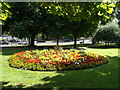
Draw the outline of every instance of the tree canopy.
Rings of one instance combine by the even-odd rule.
[[[120,38],[119,36],[120,32],[120,30],[117,23],[115,23],[111,22],[107,24],[99,27],[97,32],[93,38],[96,42],[101,41],[107,42],[108,43],[112,42],[117,43]]]
[[[111,3],[95,2],[59,2],[55,3],[57,2],[53,3],[51,2],[49,3],[42,3],[39,5],[46,7],[44,8],[48,9],[49,14],[50,13],[52,13],[62,16],[66,16],[68,17],[70,21],[79,21],[84,19],[90,22],[94,23],[98,23],[101,18],[101,16],[103,21],[108,21],[106,20],[111,18],[110,17],[109,15],[113,12],[113,7],[115,7],[115,4]]]
[[[1,21],[2,20],[6,20],[8,16],[9,17],[10,17],[12,13],[8,10],[12,7],[9,5],[10,4],[3,2],[5,3],[0,3],[0,13],[1,11],[0,16]]]
[[[26,2],[16,3],[13,2],[8,4],[12,5],[11,6],[10,10],[12,14],[11,17],[12,18],[7,18],[6,22],[5,20],[5,25],[3,27],[3,31],[7,29],[5,28],[8,27],[8,30],[11,35],[21,38],[26,38],[24,37],[30,38],[30,41],[31,45],[34,45],[34,39],[37,34],[43,31],[44,28],[43,28],[46,24],[44,23],[46,23],[44,19],[45,10],[41,7],[38,7],[36,3],[26,3],[28,2],[24,3]]]
[[[76,38],[80,36],[83,36],[84,34],[93,32],[97,26],[100,21],[102,22],[106,22],[111,19],[111,15],[113,12],[115,5],[114,3],[108,2],[107,3],[101,2],[48,2],[50,3],[36,2],[32,3],[28,2],[20,3],[13,2],[7,4],[11,7],[4,8],[2,9],[3,15],[4,17],[6,12],[6,10],[7,10],[12,13],[11,18],[7,18],[7,16],[6,14],[5,23],[3,27],[3,32],[7,30],[13,35],[19,37],[27,37],[32,39],[32,44],[34,44],[34,40],[35,36],[39,33],[42,33],[49,36],[51,35],[52,36],[58,38],[68,33],[74,36],[74,38]],[[1,4],[6,6],[8,6],[3,3]],[[76,44],[76,39],[75,42]]]
[[[92,20],[92,23],[93,21],[92,19],[94,19],[94,23],[95,22],[97,22],[94,18],[97,16],[98,16],[100,20],[101,16],[103,18],[105,19],[103,20],[110,19],[109,17],[109,13],[110,15],[113,11],[113,7],[115,7],[115,4],[111,2],[47,2],[49,3],[45,2],[46,3],[35,2],[40,4],[40,8],[42,6],[44,6],[45,9],[47,9],[49,13],[53,13],[59,15],[66,16],[71,20],[75,21],[75,20],[79,21],[83,19],[88,19],[88,21],[91,21]],[[7,20],[5,19],[9,16],[8,13],[9,15],[9,10],[8,8],[12,7],[7,3],[1,3],[0,6],[3,7],[2,10],[2,14],[0,14],[0,19],[5,20]],[[118,4],[117,6],[119,6]]]

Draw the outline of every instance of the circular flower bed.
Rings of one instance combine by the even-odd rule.
[[[57,50],[49,49],[51,50],[44,49],[46,50],[33,50],[21,52],[17,53],[13,55],[12,54],[8,61],[10,66],[22,69],[35,70],[60,70],[58,71],[63,70],[73,70],[87,68],[95,67],[106,63],[108,62],[108,59],[103,56],[96,54],[91,53],[82,51],[80,50],[70,49],[72,50]]]

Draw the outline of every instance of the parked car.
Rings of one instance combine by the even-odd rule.
[[[84,44],[92,44],[92,41],[90,40],[84,40]]]
[[[64,42],[70,42],[72,40],[68,39],[64,39]]]
[[[28,43],[25,41],[22,41],[18,42],[18,44],[26,45]]]
[[[83,41],[78,42],[81,44],[82,44],[85,42]]]
[[[0,45],[8,44],[7,45],[10,43],[7,41],[0,41]]]
[[[47,42],[44,40],[37,40],[37,43],[42,42]]]
[[[14,39],[10,39],[9,42],[20,42],[18,40]]]

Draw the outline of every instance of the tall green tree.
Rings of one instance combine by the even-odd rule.
[[[106,3],[102,2],[81,2],[77,3],[79,2],[74,3],[68,2],[60,3],[62,2],[59,2],[55,3],[43,3],[39,5],[46,7],[44,8],[47,8],[49,13],[53,13],[60,16],[67,16],[67,19],[68,17],[70,23],[67,25],[69,30],[70,30],[74,38],[74,48],[76,48],[76,43],[77,37],[82,36],[85,34],[95,31],[96,29],[95,29],[99,23],[99,22],[104,23],[105,23],[112,19],[113,18],[110,18],[113,11],[114,10],[113,7],[115,7],[115,4],[110,2],[104,2]],[[94,28],[95,30],[93,30]],[[90,28],[92,29],[89,29]]]
[[[57,41],[57,45],[59,45],[59,39],[65,36],[67,36],[67,32],[68,33],[65,29],[66,28],[64,28],[66,24],[68,21],[68,19],[64,17],[52,14],[49,14],[49,18],[46,20],[45,18],[46,22],[46,30],[43,31],[43,35],[44,34],[49,37],[53,38]],[[46,19],[48,17],[47,15]]]
[[[85,36],[85,34],[92,32],[94,32],[96,29],[98,25],[97,24],[93,24],[89,22],[88,22],[85,20],[80,20],[82,21],[78,21],[68,22],[66,26],[66,29],[69,29],[67,30],[68,32],[69,33],[73,36],[74,40],[74,48],[77,48],[77,38],[84,36]]]
[[[29,38],[30,44],[30,46],[34,46],[34,40],[37,34],[42,32],[44,29],[45,22],[44,17],[45,19],[44,14],[46,14],[45,9],[41,7],[39,7],[37,3],[23,2],[24,3],[19,2],[21,3],[16,2],[18,3],[11,2],[13,3],[10,3],[11,7],[10,10],[12,14],[10,19],[9,17],[6,21],[4,26],[3,27],[3,31],[7,29],[5,29],[6,27],[7,26],[9,33],[10,34],[17,37],[22,38]]]
[[[57,2],[59,3],[33,3],[35,4],[27,3],[21,3],[24,5],[20,5],[22,6],[16,4],[16,5],[15,7],[13,3],[13,6],[11,6],[12,9],[11,10],[15,13],[11,16],[14,17],[14,16],[16,17],[11,20],[16,21],[14,20],[19,21],[20,21],[24,23],[24,20],[27,20],[27,22],[32,22],[35,17],[36,20],[35,16],[37,15],[41,16],[40,11],[41,13],[41,10],[40,8],[48,9],[46,10],[50,13],[51,13],[61,16],[68,16],[66,17],[70,20],[68,21],[75,21],[73,22],[77,21],[82,22],[84,20],[89,23],[92,23],[94,26],[94,24],[98,24],[100,20],[101,21],[105,21],[104,22],[108,21],[109,18],[110,20],[109,14],[111,14],[113,10],[114,4],[112,3],[95,2],[89,2],[73,3],[67,2],[63,3]],[[56,23],[57,25],[61,27],[60,23],[59,25],[58,23],[60,22]],[[78,28],[79,25],[76,25],[75,28]],[[36,5],[40,5],[39,8],[37,7],[36,6]],[[32,35],[30,36],[32,37],[36,36],[34,35],[36,34]],[[19,15],[19,17],[21,16],[22,18],[18,18]],[[44,31],[43,30],[43,29],[38,29],[40,30]],[[21,13],[21,8],[23,9]],[[38,13],[36,15],[36,12],[40,12]],[[28,27],[32,27],[30,26],[25,26]],[[86,31],[86,33],[88,32],[90,31]],[[48,25],[46,24],[45,24],[46,26]],[[35,31],[35,29],[32,30]],[[74,35],[76,36],[75,33]],[[39,28],[35,28],[37,29]]]
[[[11,18],[7,18],[4,26],[3,27],[3,33],[5,32],[9,32],[9,34],[10,34],[17,37],[22,38],[29,38],[30,42],[30,45],[33,46],[34,44],[34,39],[38,33],[40,33],[47,36],[51,36],[57,40],[57,46],[59,43],[59,38],[64,35],[65,35],[65,31],[63,30],[63,26],[65,19],[61,16],[51,14],[46,12],[46,9],[43,7],[42,6],[40,7],[38,3],[9,3],[11,6],[10,10],[12,14]],[[22,9],[24,10],[21,10]]]
[[[120,38],[119,39],[120,30],[117,24],[112,22],[111,22],[107,24],[99,27],[97,32],[93,38],[95,41],[96,42],[103,41],[107,43],[108,43],[108,46],[110,42],[118,43],[118,41]]]

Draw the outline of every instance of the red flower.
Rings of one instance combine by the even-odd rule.
[[[44,54],[45,57],[47,57],[47,54]]]
[[[37,63],[41,62],[40,59],[34,59],[33,62]]]
[[[20,52],[16,54],[19,56],[20,56],[26,53],[24,52]]]
[[[29,51],[32,52],[32,50]]]
[[[57,56],[53,57],[56,58],[57,58]]]
[[[27,62],[32,63],[33,61],[28,60],[24,60]]]
[[[42,61],[40,61],[35,61],[35,63],[38,63]]]
[[[33,59],[36,61],[41,60],[39,59]]]
[[[76,57],[81,57],[78,55],[76,55]]]
[[[27,57],[20,56],[20,60],[25,59]]]
[[[50,64],[54,64],[56,62],[51,61]]]

